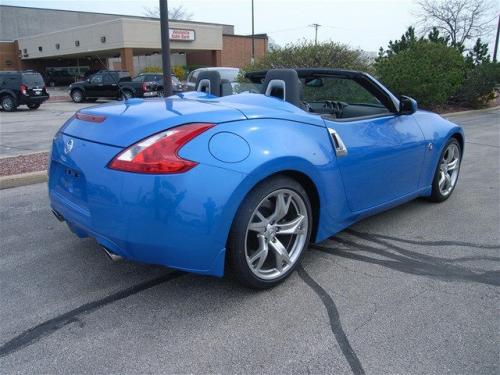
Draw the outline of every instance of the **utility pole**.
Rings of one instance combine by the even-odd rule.
[[[495,42],[493,57],[493,61],[496,62],[497,60],[498,45],[499,41],[500,27],[500,14],[498,17],[497,30]]]
[[[315,23],[312,24],[308,26],[313,27],[315,28],[315,45],[317,44],[318,28],[322,25]]]
[[[254,0],[251,0],[251,8],[252,26],[252,46],[251,61],[252,66],[255,62],[255,49],[254,30]]]
[[[164,91],[165,96],[172,96],[172,80],[171,76],[170,55],[170,44],[169,31],[168,8],[168,0],[159,0],[161,35],[162,64],[163,73]]]

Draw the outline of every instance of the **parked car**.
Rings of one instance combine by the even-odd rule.
[[[164,90],[162,73],[141,73],[135,77],[129,82],[124,82],[120,83],[122,90],[122,94],[125,99],[133,97],[149,97],[162,95]],[[172,74],[172,88],[174,94],[182,91],[182,83],[178,80],[176,76]]]
[[[31,110],[38,109],[43,102],[49,99],[49,95],[46,89],[42,75],[35,71],[28,70],[24,71],[0,71],[0,105],[4,110],[8,112],[16,110],[19,105],[25,105]]]
[[[100,98],[118,99],[122,97],[122,93],[120,89],[120,83],[126,82],[132,79],[127,71],[118,71],[102,70],[85,80],[73,83],[69,87],[69,93],[73,101],[77,103],[85,101],[94,101]]]
[[[464,147],[464,133],[460,127],[434,113],[417,110],[416,100],[405,96],[397,97],[367,73],[332,69],[277,69],[249,74],[248,78],[262,84],[261,94],[243,93],[217,97],[200,89],[217,87],[211,82],[196,91],[158,101],[141,101],[131,107],[125,104],[108,104],[82,109],[60,129],[53,140],[48,186],[51,205],[57,218],[66,221],[70,229],[80,237],[93,237],[110,256],[162,265],[195,273],[222,276],[229,266],[233,275],[246,285],[265,289],[280,283],[294,271],[309,243],[321,242],[361,219],[419,197],[426,197],[433,202],[442,202],[451,196],[457,183]],[[214,78],[206,72],[197,77],[200,82]]]
[[[186,90],[190,91],[194,91],[197,79],[200,73],[206,71],[215,71],[219,72],[222,80],[225,80],[231,83],[236,81],[237,77],[240,72],[240,68],[226,67],[208,67],[206,68],[201,68],[191,71],[188,75],[186,82]]]

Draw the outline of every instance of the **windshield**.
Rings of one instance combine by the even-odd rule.
[[[235,82],[237,77],[239,73],[239,69],[220,69],[219,72],[222,80],[227,80],[230,82]]]
[[[45,84],[42,76],[38,73],[22,73],[22,83],[30,87],[35,86],[44,86]]]
[[[144,78],[144,76],[143,75],[139,75],[132,79],[133,82],[142,82]]]

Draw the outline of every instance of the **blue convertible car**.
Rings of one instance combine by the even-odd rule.
[[[397,97],[372,77],[362,72],[327,69],[278,69],[247,74],[247,83],[232,84],[222,81],[216,72],[205,72],[198,77],[197,91],[151,101],[136,99],[82,109],[64,124],[54,138],[49,171],[49,195],[54,214],[80,237],[92,236],[112,258],[125,258],[203,274],[222,276],[226,267],[245,285],[262,288],[275,285],[285,279],[296,267],[309,243],[322,241],[362,218],[419,197],[427,197],[433,201],[443,201],[451,195],[456,184],[464,147],[464,137],[461,128],[433,113],[417,110],[417,103],[409,97]]]

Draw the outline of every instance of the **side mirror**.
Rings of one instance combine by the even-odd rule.
[[[417,102],[413,98],[406,96],[401,96],[399,100],[400,100],[399,109],[399,114],[402,115],[410,115],[416,112],[417,108]]]

